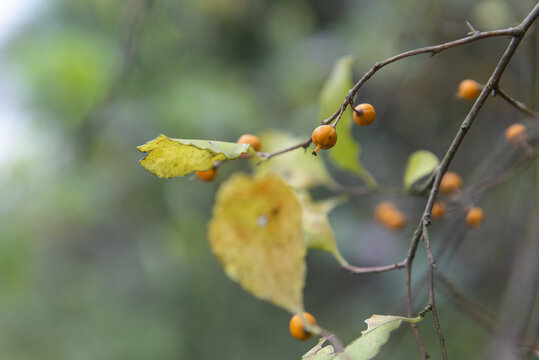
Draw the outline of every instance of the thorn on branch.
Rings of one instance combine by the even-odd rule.
[[[464,22],[470,31],[469,30],[468,35],[476,35],[479,31],[474,28],[468,20]]]

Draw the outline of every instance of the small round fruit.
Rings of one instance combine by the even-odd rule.
[[[243,134],[237,141],[237,143],[242,144],[250,144],[256,152],[260,151],[260,140],[257,136],[250,134]]]
[[[376,206],[374,212],[375,218],[380,221],[389,213],[394,210],[397,209],[394,203],[387,201],[383,201]]]
[[[377,205],[374,211],[374,215],[376,220],[384,226],[390,229],[395,230],[400,229],[406,225],[406,217],[393,203],[388,201],[384,201]]]
[[[482,85],[475,81],[470,79],[465,80],[461,81],[458,88],[457,97],[461,99],[472,100],[476,99],[479,95],[482,89]]]
[[[439,188],[440,192],[444,194],[449,194],[461,188],[462,186],[462,179],[459,174],[458,174],[454,172],[446,172],[442,178]]]
[[[365,126],[369,125],[375,120],[376,114],[374,107],[370,104],[366,103],[356,105],[355,110],[357,110],[353,112],[353,118],[356,124],[361,126]]]
[[[433,218],[438,219],[443,218],[445,215],[446,209],[446,205],[442,201],[438,201],[434,203],[432,209],[431,214]]]
[[[527,140],[527,131],[525,126],[517,123],[518,124],[513,124],[508,127],[505,132],[505,138],[507,142],[514,145],[518,145]]]
[[[204,181],[208,182],[214,179],[217,173],[217,172],[216,168],[212,168],[206,171],[196,171],[195,174],[197,177]]]
[[[470,227],[475,228],[480,228],[483,222],[484,218],[484,214],[483,210],[479,207],[472,207],[468,212],[466,216],[466,222]]]
[[[318,147],[314,150],[313,154],[317,155],[316,154],[320,148],[325,150],[330,148],[334,146],[337,140],[337,132],[332,126],[328,125],[321,125],[314,130],[312,134],[312,142]]]
[[[402,228],[406,225],[406,218],[404,214],[400,211],[396,210],[389,213],[388,214],[385,224],[387,227],[393,230],[398,230]]]
[[[299,314],[295,314],[291,319],[289,324],[289,328],[291,335],[295,338],[299,340],[305,341],[312,337],[312,333],[311,333],[305,329],[303,323],[302,319]],[[315,320],[314,316],[307,312],[303,312],[302,315],[305,320],[309,323],[313,325],[317,325],[316,318]]]

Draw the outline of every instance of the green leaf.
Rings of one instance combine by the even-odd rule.
[[[337,206],[345,200],[343,197],[336,197],[314,203],[307,191],[298,192],[298,196],[303,209],[303,230],[308,248],[318,249],[332,253],[340,265],[349,265],[340,253],[337,247],[334,234],[328,219],[328,214]]]
[[[412,185],[422,178],[430,174],[435,170],[439,163],[438,158],[432,152],[424,150],[420,150],[415,152],[409,157],[404,175],[403,184],[405,189],[408,190],[412,187]]]
[[[374,187],[377,185],[373,177],[362,165],[359,159],[361,151],[359,143],[354,140],[352,136],[352,129],[353,123],[351,109],[347,108],[337,126],[338,139],[336,145],[328,151],[331,160],[336,166],[360,176],[369,186]],[[352,78],[352,69],[355,61],[352,57],[348,56],[342,58],[338,61],[323,88],[320,96],[321,120],[327,119],[337,111],[343,102],[349,91],[353,87]]]
[[[251,145],[217,141],[203,140],[175,139],[163,135],[159,135],[158,137],[136,148],[142,152],[149,152],[139,162],[145,169],[157,176],[163,178],[171,178],[177,176],[182,176],[194,171],[202,171],[209,170],[213,165],[217,161],[231,160],[239,158],[241,154],[248,153],[257,155]]]
[[[368,325],[368,329],[362,332],[362,336],[355,340],[346,347],[344,353],[339,355],[334,359],[339,360],[367,360],[371,359],[379,353],[380,349],[389,339],[390,333],[401,325],[403,321],[416,323],[422,320],[422,317],[410,318],[397,316],[381,315],[374,315],[365,321]]]
[[[306,151],[298,150],[288,152],[275,157],[267,161],[257,164],[257,161],[252,161],[253,169],[257,175],[261,175],[269,173],[274,173],[280,175],[286,180],[288,184],[296,188],[309,188],[320,185],[332,186],[334,183],[323,163]],[[263,133],[259,137],[265,152],[270,153],[284,149],[302,142],[302,140],[293,136],[290,133],[271,131]]]
[[[335,357],[333,346],[329,345],[324,347],[322,345],[328,340],[325,338],[320,338],[317,345],[305,354],[302,356],[302,360],[329,360]]]
[[[245,174],[236,174],[222,184],[218,192],[212,218],[209,224],[208,235],[212,250],[222,264],[227,275],[235,281],[239,282],[244,289],[260,299],[266,300],[295,314],[303,310],[303,291],[306,270],[305,263],[306,247],[302,229],[302,209],[294,190],[279,177],[272,174],[254,178]]]
[[[374,315],[365,321],[368,325],[368,329],[362,332],[362,336],[353,341],[345,348],[344,352],[332,355],[333,349],[331,346],[321,347],[323,341],[320,342],[312,349],[302,357],[302,360],[368,360],[373,358],[379,353],[380,349],[389,339],[390,333],[399,327],[403,322],[416,323],[422,320],[422,316],[411,318],[398,316],[384,315]],[[310,357],[306,357],[308,354]],[[324,349],[331,348],[328,350]]]

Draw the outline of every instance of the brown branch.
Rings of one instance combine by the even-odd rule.
[[[432,308],[432,312],[435,325],[438,335],[442,353],[444,360],[448,360],[447,351],[445,345],[445,340],[440,324],[438,316],[435,302],[434,281],[434,271],[436,268],[436,264],[432,252],[430,243],[430,239],[428,229],[427,222],[423,222],[423,238],[425,243],[427,255],[429,260],[429,270],[428,274],[429,280],[429,303]]]
[[[440,289],[444,295],[450,299],[456,310],[472,319],[490,333],[495,333],[501,325],[500,324],[500,320],[480,303],[475,300],[471,299],[458,290],[452,282],[438,272],[435,277],[440,283],[442,285]],[[539,348],[534,343],[534,341],[539,341],[539,338],[530,338],[525,337],[520,341],[518,342],[518,346],[523,350],[536,353],[539,353]]]
[[[337,111],[330,117],[321,123],[328,124],[334,120],[336,125],[347,106],[353,104],[353,100],[359,88],[379,70],[383,67],[404,58],[425,53],[436,54],[447,49],[482,39],[497,36],[511,36],[511,40],[486,84],[462,123],[452,142],[437,169],[424,212],[416,230],[411,240],[406,258],[402,261],[391,265],[361,268],[350,266],[344,268],[355,273],[376,273],[388,271],[404,267],[406,276],[405,282],[406,298],[408,316],[413,315],[413,305],[411,284],[412,274],[412,266],[420,238],[425,239],[430,266],[429,273],[429,301],[433,311],[433,315],[441,345],[444,359],[447,359],[444,337],[440,327],[435,305],[433,272],[435,265],[430,246],[427,229],[430,224],[430,216],[442,177],[446,172],[463,140],[489,95],[493,90],[498,88],[498,82],[528,29],[535,20],[539,14],[539,3],[534,8],[518,26],[506,29],[483,32],[472,31],[471,35],[454,41],[434,46],[426,47],[405,52],[377,63],[358,81],[350,91]],[[410,324],[421,354],[422,359],[428,359],[429,355],[422,342],[416,324]],[[301,147],[306,148],[311,144],[311,138],[301,143],[274,153],[261,155],[267,159]]]
[[[437,169],[433,185],[429,195],[426,207],[418,227],[412,238],[407,258],[410,264],[413,260],[418,242],[421,237],[423,221],[427,223],[427,227],[430,223],[430,215],[438,190],[442,177],[447,170],[463,140],[473,123],[479,111],[484,104],[491,91],[496,87],[499,82],[500,78],[522,39],[525,33],[539,14],[539,3],[535,7],[519,26],[514,29],[520,29],[512,38],[510,42],[488,81],[465,118],[460,127],[450,146]]]
[[[405,268],[406,264],[404,260],[400,262],[395,263],[388,265],[368,267],[358,267],[350,265],[343,265],[342,268],[354,274],[368,274],[385,272],[397,269]]]
[[[433,55],[454,47],[470,43],[475,41],[492,37],[507,36],[518,36],[522,34],[522,30],[519,26],[496,30],[481,32],[477,31],[468,36],[452,41],[436,45],[410,50],[386,59],[373,65],[351,89],[341,105],[333,115],[321,122],[324,126],[336,120],[333,126],[336,126],[340,118],[348,105],[353,105],[354,98],[361,86],[375,74],[379,70],[385,66],[402,59],[420,54],[429,53]],[[259,154],[264,158],[269,159],[273,157],[296,149],[301,147],[305,148],[309,146],[312,141],[310,138],[303,142],[294,146],[273,153]]]
[[[530,109],[523,103],[517,100],[512,97],[506,92],[500,88],[495,87],[493,90],[494,95],[498,95],[510,104],[525,114],[533,118],[539,118],[539,113],[536,112]]]
[[[433,185],[421,220],[412,238],[406,260],[406,282],[407,302],[408,312],[411,313],[413,308],[411,293],[411,270],[418,243],[423,234],[423,229],[430,225],[430,216],[442,177],[447,170],[464,138],[492,90],[497,87],[500,79],[509,62],[514,54],[526,32],[539,14],[539,2],[523,21],[518,26],[513,28],[514,32],[509,44],[490,77],[488,81],[465,118],[445,155],[437,169]],[[423,345],[415,328],[414,335],[421,351]]]
[[[413,313],[413,304],[411,286],[411,263],[407,263],[405,269],[406,276],[405,283],[406,298],[407,308],[407,313],[408,317],[411,317]],[[422,360],[427,360],[430,356],[426,350],[420,336],[416,323],[411,323],[410,325],[420,352]]]
[[[459,291],[456,288],[447,278],[439,273],[437,273],[436,278],[442,286],[441,287],[442,293],[449,297],[456,309],[465,314],[485,328],[488,332],[494,333],[499,325],[499,321],[496,316],[491,313],[478,302],[467,297]]]

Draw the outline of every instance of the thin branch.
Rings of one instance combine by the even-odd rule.
[[[514,35],[488,81],[465,118],[445,155],[437,169],[434,181],[422,219],[412,239],[408,255],[409,262],[413,262],[413,256],[417,247],[417,243],[421,237],[423,220],[430,224],[430,215],[438,190],[442,177],[447,170],[463,140],[489,95],[490,92],[498,85],[500,78],[521,41],[525,33],[539,14],[539,3],[516,29],[522,29]]]
[[[438,272],[436,278],[442,286],[440,289],[444,295],[448,297],[452,302],[455,308],[460,312],[476,322],[490,333],[495,333],[500,325],[500,320],[480,303],[475,300],[471,299],[458,290],[452,282]],[[532,343],[539,340],[538,338],[529,338],[524,337],[518,344],[519,348],[526,351],[533,352],[537,355],[539,352],[539,348]]]
[[[379,70],[385,66],[402,59],[420,54],[429,53],[433,55],[454,47],[470,43],[475,41],[492,37],[507,36],[520,36],[524,31],[519,26],[496,30],[481,32],[476,32],[470,35],[453,41],[431,46],[410,50],[386,59],[373,65],[354,86],[349,92],[341,105],[333,115],[321,122],[321,124],[326,125],[336,120],[334,125],[335,127],[348,105],[353,105],[354,98],[361,86],[375,74]],[[296,149],[302,147],[307,148],[312,141],[310,138],[303,142],[294,146],[269,154],[260,154],[268,160],[273,157]]]
[[[383,67],[404,58],[425,53],[436,54],[447,49],[490,37],[501,36],[512,36],[509,44],[479,96],[465,118],[440,164],[437,169],[436,173],[423,215],[411,240],[406,258],[401,262],[385,266],[361,268],[350,266],[345,268],[356,273],[378,273],[404,267],[406,276],[405,282],[406,298],[408,316],[413,315],[413,305],[411,283],[413,262],[420,238],[425,238],[430,265],[429,274],[429,299],[440,341],[443,357],[447,359],[445,347],[445,341],[440,327],[435,305],[433,272],[435,265],[430,246],[427,229],[430,224],[430,216],[442,177],[447,170],[463,140],[489,95],[493,90],[498,88],[500,78],[519,45],[526,32],[539,14],[539,2],[523,21],[517,26],[506,29],[483,32],[474,32],[469,36],[450,42],[434,46],[426,47],[405,52],[377,63],[358,81],[350,91],[337,111],[330,117],[321,123],[328,124],[334,120],[336,125],[348,105],[352,105],[354,97],[362,85]],[[422,359],[428,359],[429,356],[423,344],[415,324],[410,324],[421,354]],[[311,138],[306,141],[283,150],[269,154],[261,154],[267,159],[301,147],[306,148],[311,144]]]
[[[395,263],[388,265],[368,267],[358,267],[350,265],[343,265],[342,268],[354,274],[368,274],[386,272],[397,269],[405,268],[406,264],[405,260],[400,262]]]
[[[464,120],[445,155],[437,169],[436,174],[432,188],[428,198],[427,204],[421,220],[412,238],[407,256],[406,269],[406,292],[408,313],[411,314],[413,310],[411,291],[411,273],[413,261],[417,248],[418,243],[423,234],[424,228],[430,224],[430,216],[442,177],[447,170],[459,147],[481,108],[492,90],[498,86],[500,78],[519,45],[526,32],[539,14],[539,2],[535,7],[521,23],[517,26],[509,44],[494,70],[485,86]],[[422,343],[417,330],[412,327],[418,345],[424,356]]]
[[[467,26],[470,31],[468,34],[471,35],[478,33],[478,30],[475,29],[469,21],[465,21],[466,26]]]
[[[494,95],[498,95],[520,111],[529,116],[533,118],[539,118],[539,113],[536,112],[530,109],[523,103],[517,100],[512,97],[506,92],[500,88],[494,88],[493,93],[494,91]]]
[[[444,276],[437,272],[436,279],[440,281],[442,293],[449,297],[453,303],[456,309],[465,314],[485,328],[488,332],[494,333],[499,325],[499,321],[496,316],[491,313],[478,302],[467,297],[456,289],[456,287]]]
[[[535,161],[539,155],[539,150],[534,150],[531,155],[526,157],[526,158],[502,173],[494,175],[485,179],[462,190],[463,193],[469,193],[478,194],[500,185],[509,180],[517,174]]]
[[[312,141],[311,137],[303,142],[273,153],[259,153],[258,155],[262,158],[268,160],[273,157],[276,156],[283,154],[302,147],[302,148],[306,149],[311,143]]]
[[[332,333],[325,329],[319,327],[320,332],[323,337],[333,346],[334,352],[335,353],[340,353],[344,351],[344,347],[342,343],[336,334]]]
[[[448,359],[447,352],[445,345],[445,340],[440,324],[438,316],[435,302],[434,281],[434,271],[436,268],[436,264],[431,250],[430,239],[428,229],[428,223],[424,221],[423,226],[423,238],[425,242],[426,250],[428,256],[429,262],[429,270],[428,274],[429,278],[429,303],[432,307],[432,312],[435,325],[438,335],[443,357],[446,360]]]
[[[406,273],[405,285],[407,308],[407,313],[408,317],[411,317],[413,313],[413,306],[411,286],[411,263],[407,263],[405,269],[406,269],[405,273]],[[430,356],[426,350],[420,336],[419,332],[417,328],[417,324],[411,323],[410,325],[420,352],[422,360],[427,360]]]

